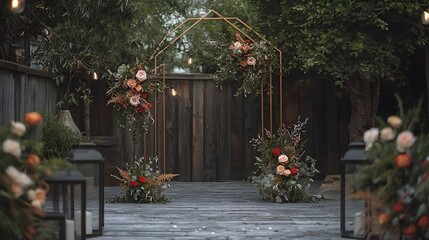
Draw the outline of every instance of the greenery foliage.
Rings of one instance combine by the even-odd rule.
[[[118,180],[123,194],[115,197],[110,201],[115,202],[126,202],[141,203],[164,202],[168,201],[164,194],[164,190],[170,186],[166,182],[170,181],[179,174],[161,174],[157,168],[158,164],[158,158],[150,158],[146,164],[142,157],[131,164],[127,165],[125,169],[117,168],[120,176],[111,175]],[[155,169],[152,167],[155,166]]]
[[[245,96],[252,94],[257,95],[261,93],[261,85],[267,90],[269,87],[268,81],[273,71],[278,70],[278,58],[276,55],[275,50],[265,44],[264,42],[254,43],[247,38],[243,39],[240,34],[236,33],[234,42],[222,45],[221,51],[216,58],[216,62],[218,63],[219,70],[216,71],[214,75],[214,81],[217,87],[222,88],[225,81],[232,80],[238,81],[240,85],[237,91],[236,96],[241,94]]]
[[[372,196],[375,207],[372,215],[376,217],[381,226],[393,232],[402,233],[415,239],[429,239],[429,208],[428,204],[429,188],[429,134],[420,133],[417,137],[413,135],[419,131],[419,121],[421,102],[416,107],[404,112],[399,100],[400,110],[399,116],[388,117],[387,122],[381,121],[379,128],[373,128],[365,132],[364,138],[367,148],[369,157],[374,163],[361,169],[356,175],[356,185],[357,189]]]
[[[42,154],[43,158],[47,159],[56,158],[64,158],[67,153],[72,147],[73,144],[77,144],[80,140],[80,136],[62,123],[59,120],[58,116],[48,114],[45,116],[45,120],[43,124],[42,133],[42,144],[43,142]]]
[[[306,141],[301,138],[308,120],[302,121],[298,120],[291,128],[284,125],[278,129],[275,135],[266,130],[264,136],[259,136],[251,141],[255,149],[260,155],[256,160],[257,169],[251,179],[258,187],[263,198],[278,202],[307,202],[311,201],[311,197],[307,194],[307,190],[313,177],[319,171],[315,168],[316,160],[305,154],[304,146]]]

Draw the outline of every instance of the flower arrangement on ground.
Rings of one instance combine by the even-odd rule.
[[[12,121],[9,127],[0,129],[0,142],[1,144],[0,153],[0,225],[1,239],[47,239],[42,236],[43,232],[40,220],[44,213],[42,209],[42,205],[45,201],[48,188],[47,184],[43,181],[43,177],[51,173],[60,165],[69,165],[65,162],[58,159],[45,160],[41,159],[42,144],[30,137],[33,130],[42,120],[42,116],[36,112],[30,112],[25,115],[25,123]]]
[[[153,166],[158,166],[157,158],[151,159],[146,163],[142,157],[130,165],[127,165],[125,169],[117,168],[120,176],[111,175],[118,180],[122,191],[122,195],[117,196],[110,201],[115,202],[128,202],[141,203],[164,202],[168,201],[164,194],[164,190],[170,186],[166,184],[179,174],[161,174],[158,169],[153,169]]]
[[[150,110],[157,92],[162,92],[164,88],[163,84],[156,75],[153,69],[150,69],[147,64],[137,63],[138,64],[130,65],[122,64],[118,69],[116,73],[109,71],[110,77],[108,82],[109,86],[107,93],[110,97],[108,104],[113,104],[114,108],[118,110],[121,116],[120,123],[120,127],[130,126],[133,131],[133,134],[136,135],[136,131],[142,128],[147,131],[149,124],[153,119]]]
[[[251,94],[256,95],[260,94],[261,88],[261,84],[263,84],[265,89],[268,86],[267,81],[274,70],[278,68],[275,53],[272,49],[268,47],[263,43],[257,44],[248,39],[243,39],[240,34],[236,33],[235,36],[235,42],[222,47],[218,58],[217,58],[219,70],[216,71],[214,75],[214,82],[217,87],[222,88],[225,81],[232,80],[238,81],[241,84],[236,93],[236,95],[242,94],[246,96]]]
[[[399,116],[390,116],[386,122],[380,120],[380,128],[371,128],[364,133],[364,140],[368,154],[373,163],[361,169],[356,175],[356,188],[362,192],[371,195],[373,208],[371,213],[384,231],[388,230],[391,234],[402,234],[413,239],[429,239],[429,169],[429,135],[419,134],[418,138],[414,133],[418,132],[417,126],[420,113],[420,105],[404,114],[400,100],[399,99],[400,111]]]
[[[313,177],[319,171],[315,168],[316,160],[305,154],[304,146],[306,142],[301,139],[307,120],[303,121],[298,120],[292,128],[288,128],[283,125],[277,130],[277,134],[272,134],[266,130],[265,137],[260,135],[256,138],[251,140],[251,142],[260,155],[256,160],[257,169],[251,179],[260,189],[260,193],[264,199],[270,199],[277,202],[310,202],[312,198],[308,195],[307,190]]]

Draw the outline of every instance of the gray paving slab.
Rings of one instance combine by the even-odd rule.
[[[336,199],[322,199],[312,203],[274,203],[261,199],[255,186],[247,182],[172,182],[170,188],[166,192],[167,197],[172,201],[165,204],[158,203],[152,204],[140,204],[106,203],[105,210],[105,231],[102,236],[93,239],[103,239],[107,240],[114,239],[297,239],[332,240],[341,239],[340,234],[340,200]],[[106,198],[111,197],[119,192],[119,188],[106,188]],[[320,183],[316,183],[310,188],[309,193],[316,193]]]

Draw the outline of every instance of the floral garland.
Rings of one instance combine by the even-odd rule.
[[[428,200],[429,192],[429,135],[422,134],[417,137],[413,135],[414,127],[418,122],[417,117],[420,113],[419,107],[410,110],[407,114],[403,114],[401,102],[400,104],[401,112],[400,116],[390,116],[386,122],[381,121],[381,128],[372,128],[366,131],[364,135],[364,139],[369,157],[373,160],[373,164],[367,166],[357,172],[355,181],[357,189],[364,193],[370,193],[374,203],[376,204],[371,214],[376,217],[376,221],[383,228],[394,234],[402,234],[417,239],[429,239],[429,204]]]
[[[25,124],[21,122],[11,122],[9,128],[0,128],[0,142],[1,144],[0,153],[0,231],[2,234],[2,239],[10,240],[21,239],[50,239],[50,237],[43,235],[46,232],[41,222],[41,218],[44,214],[42,206],[45,202],[48,189],[47,183],[42,179],[47,175],[52,174],[55,169],[60,166],[69,166],[68,162],[58,159],[41,159],[42,143],[32,139],[33,128],[37,126],[42,120],[42,116],[36,112],[30,112],[25,115]]]
[[[109,71],[110,77],[108,82],[109,88],[106,94],[111,97],[107,104],[113,104],[115,108],[120,112],[122,118],[120,120],[120,126],[124,127],[129,124],[133,131],[135,139],[136,132],[140,127],[147,131],[149,125],[153,120],[150,110],[155,96],[155,92],[162,92],[164,88],[162,84],[156,76],[153,70],[151,71],[147,65],[139,63],[131,66],[123,64],[119,67],[116,73]]]
[[[141,158],[131,164],[126,166],[125,170],[118,168],[120,176],[110,175],[120,181],[119,182],[123,195],[117,196],[110,201],[115,202],[129,202],[140,203],[163,202],[169,201],[164,194],[164,190],[170,186],[166,183],[179,174],[160,174],[158,169],[153,170],[152,165],[158,166],[158,159],[154,157],[154,163],[151,158],[146,164],[143,158]]]
[[[277,202],[307,202],[311,200],[306,191],[312,182],[312,178],[318,171],[315,167],[316,160],[309,156],[305,156],[304,146],[305,142],[301,139],[301,135],[308,120],[302,121],[298,119],[297,123],[293,125],[293,129],[287,128],[283,125],[278,130],[276,135],[272,134],[266,130],[266,137],[259,136],[251,141],[255,149],[260,153],[260,157],[256,157],[256,165],[259,167],[252,177],[252,182],[256,184],[260,189],[260,193],[264,199],[270,199]]]
[[[267,90],[267,81],[270,75],[276,69],[278,64],[276,61],[275,52],[268,47],[263,43],[257,44],[252,42],[248,39],[243,39],[237,32],[235,35],[236,40],[233,44],[229,44],[222,47],[217,60],[219,69],[214,73],[214,81],[216,86],[222,89],[223,84],[227,81],[234,80],[240,82],[241,84],[236,93],[236,95],[242,94],[246,96],[252,94],[256,95],[260,94],[262,83]]]

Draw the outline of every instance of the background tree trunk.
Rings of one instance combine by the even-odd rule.
[[[377,112],[379,103],[380,89],[380,82],[378,79],[373,81],[356,76],[349,80],[346,84],[344,90],[347,95],[350,99],[351,107],[351,117],[348,128],[349,128],[350,138],[351,141],[361,141],[363,136],[364,131],[373,126],[374,122]]]

